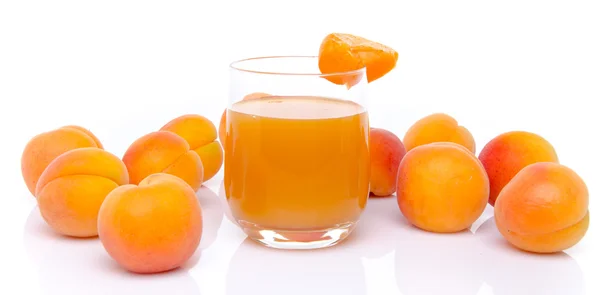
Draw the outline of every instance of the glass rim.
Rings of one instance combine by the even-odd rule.
[[[273,55],[269,56],[262,56],[246,58],[233,61],[229,64],[229,68],[237,71],[256,74],[267,75],[295,76],[307,76],[322,77],[345,76],[350,76],[362,74],[366,73],[366,66],[359,69],[339,72],[329,73],[325,73],[317,72],[313,73],[307,72],[303,73],[290,71],[286,72],[264,71],[257,70],[241,67],[238,65],[245,62],[252,61],[272,59],[302,58],[318,59],[318,56],[310,55]]]

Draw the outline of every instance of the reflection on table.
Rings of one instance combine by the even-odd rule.
[[[203,211],[203,235],[199,248],[191,259],[182,267],[174,271],[151,275],[137,275],[126,271],[119,267],[107,254],[98,238],[80,239],[65,237],[54,233],[41,217],[38,207],[34,207],[25,223],[24,236],[24,245],[29,256],[38,267],[38,276],[41,287],[47,294],[154,294],[171,294],[175,289],[177,294],[200,294],[200,287],[187,271],[199,261],[202,250],[207,248],[217,239],[217,232],[223,219],[223,208],[216,194],[207,187],[202,187],[197,193],[198,198],[201,203]]]
[[[267,248],[247,239],[238,246],[240,234],[232,231],[231,217],[224,196],[218,196],[205,186],[197,194],[203,209],[203,236],[199,249],[188,263],[176,271],[153,275],[135,275],[122,270],[106,253],[98,239],[73,239],[57,235],[45,224],[36,206],[31,212],[26,222],[24,232],[24,245],[29,256],[38,267],[38,279],[43,289],[49,294],[192,294],[200,294],[200,286],[189,273],[191,267],[225,278],[225,287],[220,281],[202,281],[202,290],[224,290],[227,295],[246,294],[368,294],[375,293],[412,295],[443,294],[478,295],[484,288],[496,295],[545,294],[583,295],[585,284],[582,272],[576,260],[565,253],[550,255],[540,255],[522,252],[509,245],[498,233],[491,214],[484,215],[472,229],[453,234],[438,234],[422,231],[408,224],[398,209],[395,198],[371,199],[357,227],[347,240],[331,248],[306,251],[290,251]],[[220,262],[212,261],[228,267],[219,271],[217,265],[203,264],[199,256],[214,254]],[[387,272],[385,287],[371,285],[374,277],[382,276],[383,272]],[[390,262],[389,269],[374,269],[365,265],[381,265],[382,260]]]
[[[24,244],[29,255],[38,267],[38,277],[40,285],[46,294],[99,294],[168,294],[173,291],[173,286],[177,284],[177,289],[182,291],[178,294],[200,294],[199,288],[195,281],[188,273],[186,269],[179,269],[175,271],[154,275],[136,275],[123,270],[107,255],[98,238],[84,239],[76,239],[60,236],[54,233],[44,222],[36,206],[31,212],[25,226]]]
[[[344,251],[338,251],[334,248],[329,248],[316,250],[294,251],[271,249],[258,244],[250,239],[246,239],[237,250],[231,259],[226,277],[226,294],[231,295],[246,294],[258,294],[265,295],[276,294],[297,295],[316,294],[366,294],[365,273],[359,257],[348,256]]]

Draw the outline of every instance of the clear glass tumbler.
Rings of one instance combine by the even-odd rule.
[[[247,59],[233,62],[230,67],[231,74],[229,100],[226,115],[224,186],[227,199],[232,215],[250,238],[270,247],[288,249],[310,249],[331,246],[341,241],[351,233],[366,205],[369,192],[370,162],[369,151],[369,119],[366,105],[367,97],[367,83],[365,69],[333,74],[321,74],[318,65],[318,58],[313,56],[278,56]]]

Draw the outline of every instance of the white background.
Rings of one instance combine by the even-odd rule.
[[[600,212],[598,142],[600,80],[600,1],[461,1],[377,1],[298,1],[64,1],[0,0],[0,67],[1,189],[0,224],[1,242],[0,293],[95,294],[311,294],[599,294],[600,226],[595,213]],[[468,234],[431,235],[407,226],[392,198],[370,202],[361,225],[346,244],[316,253],[272,251],[244,241],[245,237],[224,215],[219,175],[199,193],[207,219],[201,248],[183,269],[162,275],[138,277],[121,271],[104,252],[98,240],[74,240],[57,237],[44,224],[20,175],[20,156],[25,143],[36,134],[68,124],[77,124],[93,130],[108,150],[121,157],[132,140],[157,129],[172,118],[187,113],[199,113],[217,122],[226,103],[229,61],[245,57],[290,54],[317,54],[320,39],[331,31],[353,33],[390,45],[400,53],[397,69],[370,85],[371,124],[394,131],[400,138],[413,121],[432,112],[447,112],[475,135],[479,151],[486,142],[501,132],[520,129],[538,133],[554,144],[562,163],[574,169],[587,182],[590,192],[591,227],[583,240],[564,254],[547,256],[524,254],[506,245],[495,229],[489,208]]]

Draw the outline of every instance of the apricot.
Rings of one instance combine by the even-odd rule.
[[[519,171],[506,185],[499,194],[494,209],[496,225],[500,232],[508,242],[517,248],[530,252],[543,253],[549,253],[558,252],[570,248],[579,242],[587,231],[589,224],[589,193],[586,185],[579,175],[571,169],[561,164],[549,162],[538,162],[527,166]]]
[[[78,148],[90,147],[103,148],[99,140],[89,131],[82,127],[70,125],[72,126],[66,126],[50,131],[39,134],[32,138],[26,145],[21,157],[21,169],[22,175],[27,187],[33,196],[35,194],[36,186],[39,178],[50,162],[60,155],[68,151]]]
[[[457,232],[468,228],[479,218],[487,204],[489,193],[489,181],[483,166],[471,151],[464,147],[454,143],[443,142],[421,145],[407,152],[400,164],[398,173],[397,194],[397,200],[400,210],[409,222],[419,228],[427,231],[444,233]]]
[[[490,196],[489,203],[494,206],[497,196],[506,184],[522,169],[528,165],[539,162],[559,162],[557,154],[551,144],[541,136],[533,133],[522,131],[511,131],[497,136],[487,143],[481,151],[479,155],[479,159],[486,169],[490,182]]]
[[[219,140],[223,146],[225,144],[226,128],[226,110],[224,110],[221,117],[218,132]],[[257,93],[252,93],[245,96],[242,100],[246,100],[255,99],[271,96],[271,94],[260,92],[255,92]]]
[[[199,246],[202,237],[203,219],[201,207],[196,197],[194,189],[181,179],[172,175],[163,173],[150,174],[136,186],[131,184],[122,186],[112,191],[106,198],[100,209],[98,220],[99,237],[104,248],[113,259],[126,270],[137,273],[156,273],[171,270],[179,267],[191,257]]]
[[[141,137],[132,143],[123,156],[123,161],[127,167],[131,184],[139,184],[143,179],[152,174],[162,172],[174,175],[184,180],[196,191],[202,186],[204,174],[203,164],[199,155],[194,151],[190,149],[190,146],[184,138],[172,132],[166,131],[156,131]]]
[[[129,182],[127,170],[123,162],[116,156],[102,149],[96,148],[79,148],[64,153],[56,158],[49,164],[40,177],[36,187],[36,196],[40,212],[47,224],[57,232],[66,236],[81,237],[92,237],[97,235],[97,218],[99,209],[106,196],[114,189]]]
[[[205,117],[198,115],[189,114],[175,118],[163,126],[159,131],[170,131],[184,138],[188,143],[191,149],[197,153],[202,161],[203,169],[203,181],[207,181],[217,174],[223,163],[223,151],[221,145],[217,140],[217,130],[213,123]]]
[[[378,42],[373,41],[360,36],[344,33],[332,33],[325,36],[321,42],[319,49],[318,64],[321,73],[325,74],[342,73],[362,69],[366,69],[367,80],[369,83],[379,79],[384,76],[395,68],[398,60],[398,52],[391,47]],[[339,85],[345,85],[352,86],[359,82],[363,75],[359,75],[342,76],[338,75],[326,77],[329,81]]]
[[[89,130],[80,126],[76,125],[68,125],[61,128],[67,129],[71,129],[79,131],[84,133],[88,136],[92,138],[96,144],[97,147],[102,149],[104,148],[102,144],[98,138]]]
[[[452,142],[464,146],[474,154],[476,149],[474,137],[472,135],[465,127],[458,125],[458,122],[452,117],[443,113],[436,113],[424,117],[415,122],[407,131],[404,137],[403,142],[407,151],[409,151],[418,146],[430,143],[439,142]]]
[[[396,191],[397,175],[399,165],[406,152],[405,148],[401,140],[393,133],[387,130],[379,128],[370,128],[370,157],[371,161],[370,190],[373,196],[390,196]]]

